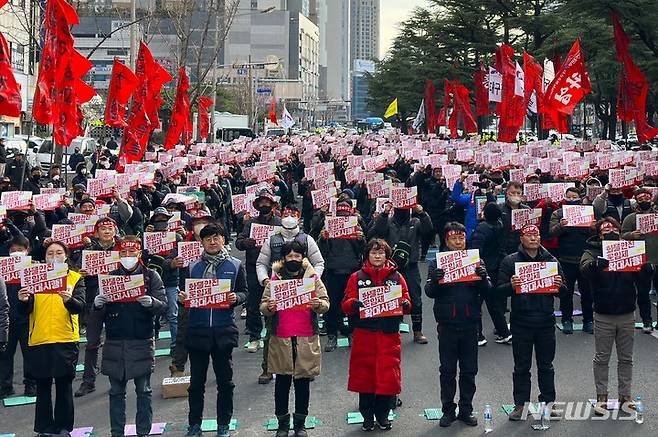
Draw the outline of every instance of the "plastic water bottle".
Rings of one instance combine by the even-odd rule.
[[[493,414],[492,411],[491,406],[490,404],[486,404],[484,412],[484,419],[485,433],[489,433],[493,432],[494,428]]]
[[[544,403],[542,403],[541,427],[542,430],[546,430],[550,428],[550,420],[551,408],[547,405]]]
[[[644,406],[642,401],[641,396],[637,396],[635,400],[635,405],[636,413],[635,422],[638,424],[643,424],[644,420]]]

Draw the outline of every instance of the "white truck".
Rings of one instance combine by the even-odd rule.
[[[242,136],[253,138],[254,136],[252,129],[249,126],[249,122],[248,115],[233,114],[228,112],[219,112],[215,111],[213,119],[213,128],[215,132],[215,140],[218,141],[229,142]]]

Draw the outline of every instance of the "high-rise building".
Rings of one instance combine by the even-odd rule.
[[[350,1],[317,0],[317,18],[320,31],[320,81],[321,85],[320,96],[330,102],[349,102],[350,96]]]
[[[350,20],[351,36],[351,59],[353,63],[356,60],[377,60],[379,56],[380,11],[380,0],[351,0]]]

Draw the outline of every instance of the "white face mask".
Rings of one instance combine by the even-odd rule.
[[[80,174],[85,175],[87,174],[87,170],[85,169],[81,169]]]
[[[67,258],[66,257],[65,255],[59,255],[55,256],[47,256],[46,258],[46,262],[49,263],[61,264],[65,263]]]
[[[293,216],[288,216],[282,219],[282,224],[283,228],[288,229],[293,229],[297,227],[298,225],[298,218],[297,218]]]
[[[121,265],[125,268],[125,269],[130,270],[134,269],[138,262],[138,258],[136,257],[121,257],[120,260]]]
[[[10,251],[9,256],[25,256],[28,254],[25,252],[19,251],[17,252],[11,252]]]

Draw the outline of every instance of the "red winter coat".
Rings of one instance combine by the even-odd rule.
[[[381,329],[367,329],[359,326],[358,321],[352,336],[352,340],[349,371],[348,390],[353,392],[392,396],[401,393],[401,340],[398,328],[401,316],[379,318],[380,324],[397,327],[391,332],[386,332]],[[397,268],[393,262],[389,261],[383,268],[375,270],[367,260],[360,272],[366,274],[373,283],[366,286],[380,286],[396,272]],[[358,298],[358,280],[359,272],[354,272],[348,281],[344,299],[342,303],[343,312],[349,316],[355,315],[353,304]],[[402,302],[407,301],[405,313],[410,313],[411,309],[410,299],[406,282],[401,275],[397,275],[402,289]]]

